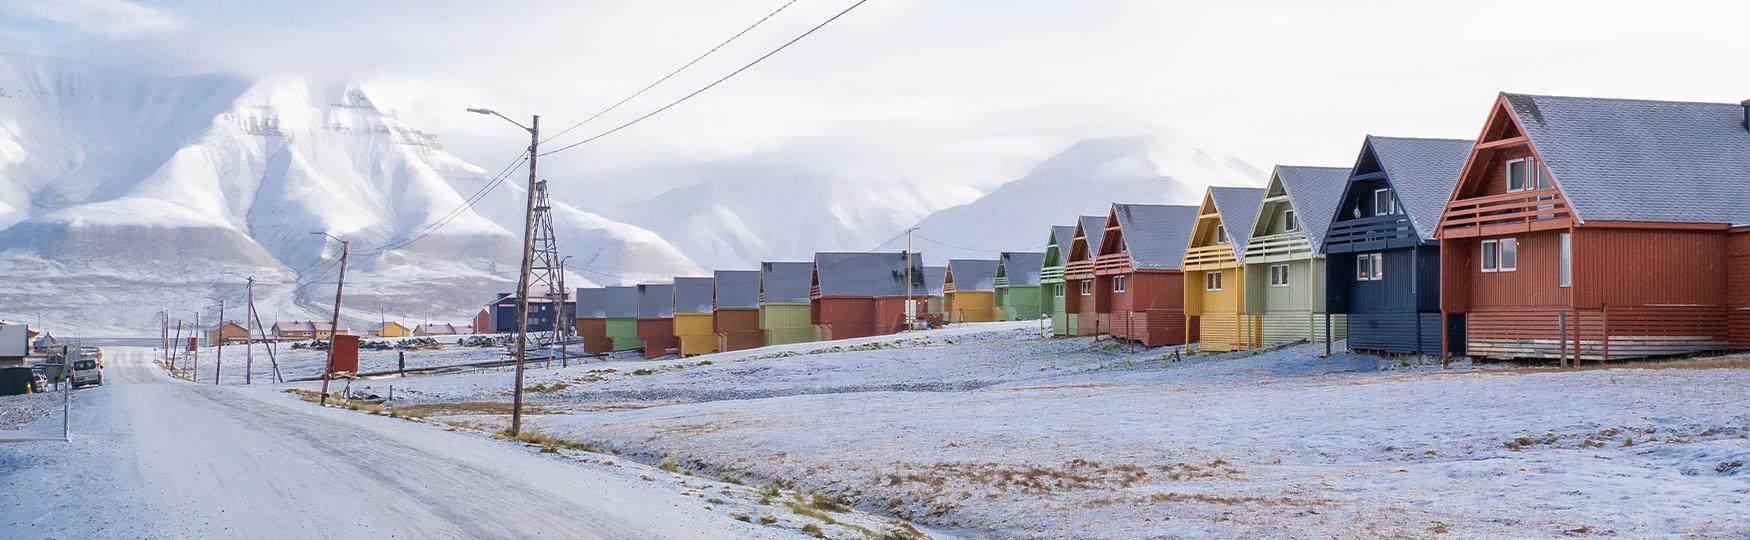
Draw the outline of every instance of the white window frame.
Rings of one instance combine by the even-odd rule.
[[[1082,280],[1081,283],[1081,296],[1091,296],[1093,293],[1093,285],[1091,280]]]
[[[1220,244],[1228,243],[1228,241],[1224,225],[1218,224],[1215,232],[1216,236],[1215,243]]]
[[[1207,272],[1205,275],[1205,291],[1222,291],[1222,272],[1217,271],[1215,272]]]
[[[1122,293],[1127,291],[1127,280],[1128,276],[1124,275],[1118,275],[1113,277],[1113,293]]]
[[[1490,273],[1499,271],[1499,253],[1498,240],[1482,240],[1479,260],[1481,268],[1481,272]]]
[[[1559,246],[1560,250],[1558,262],[1558,283],[1559,287],[1572,287],[1572,241],[1570,233],[1563,232],[1559,236]]]
[[[1298,225],[1299,225],[1296,212],[1292,209],[1287,209],[1284,213],[1284,218],[1285,232],[1292,232],[1299,229]]]
[[[1517,270],[1517,239],[1513,237],[1501,238],[1498,244],[1500,251],[1498,258],[1499,268],[1499,272],[1512,272]],[[1509,255],[1511,252],[1511,266],[1509,263]]]
[[[1506,191],[1510,193],[1523,191],[1527,190],[1527,188],[1531,179],[1529,174],[1532,164],[1529,158],[1507,160],[1505,172]],[[1520,174],[1519,181],[1519,186],[1515,189],[1514,184],[1513,172],[1516,165],[1519,167]]]
[[[1290,285],[1288,276],[1289,272],[1289,266],[1285,264],[1270,265],[1269,286],[1274,288],[1287,287]]]
[[[1395,198],[1393,197],[1389,188],[1381,188],[1375,190],[1373,203],[1375,216],[1382,216],[1391,215],[1397,213],[1395,202]],[[1384,195],[1382,206],[1382,195]]]
[[[1533,189],[1547,189],[1553,187],[1553,181],[1548,174],[1546,174],[1543,166],[1535,161],[1528,159],[1531,163],[1531,167],[1533,172],[1532,177],[1536,179],[1532,182]]]
[[[1357,255],[1357,281],[1378,281],[1383,279],[1383,255],[1380,253],[1365,253]]]

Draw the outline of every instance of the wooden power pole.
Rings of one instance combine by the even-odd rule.
[[[215,379],[214,384],[219,385],[222,366],[222,356],[224,341],[223,326],[226,322],[224,316],[224,300],[218,300],[218,322],[217,331],[219,339],[217,344],[214,344],[216,350],[215,367]]]
[[[254,318],[253,287],[253,276],[247,277],[246,294],[247,309],[245,317],[246,334],[245,338],[246,352],[246,371],[245,375],[246,385],[252,384],[252,349],[255,323]]]
[[[349,244],[348,240],[335,239],[340,241],[342,248],[336,294],[331,322],[328,351],[325,367],[322,376],[322,385],[319,403],[325,406],[328,395],[328,387],[334,359],[336,338],[338,331],[338,318],[340,313],[345,274],[348,262]],[[332,237],[326,233],[316,233],[327,236]]]
[[[525,227],[522,246],[522,257],[519,275],[517,313],[517,331],[512,419],[509,434],[513,436],[520,433],[528,333],[529,286],[531,278],[533,253],[534,219],[537,191],[537,165],[539,137],[539,115],[534,115],[529,130],[531,136],[529,150],[527,197],[525,212]]]

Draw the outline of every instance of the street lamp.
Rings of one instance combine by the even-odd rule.
[[[533,114],[531,125],[525,126],[493,110],[484,108],[469,108],[468,111],[478,114],[496,116],[527,131],[531,137],[527,151],[529,176],[526,192],[525,222],[517,299],[517,334],[515,354],[515,376],[511,425],[507,433],[514,436],[520,433],[522,410],[524,377],[527,345],[528,299],[533,247],[534,210],[536,203],[536,191],[540,117]]]

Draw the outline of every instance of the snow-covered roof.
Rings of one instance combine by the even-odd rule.
[[[761,272],[756,270],[719,270],[714,272],[714,309],[735,309],[758,308],[758,301]]]
[[[814,262],[762,262],[761,279],[761,292],[764,304],[790,304],[809,303]]]
[[[998,258],[999,268],[1010,286],[1039,286],[1045,253],[1041,252],[1002,252]]]
[[[1183,205],[1127,204],[1113,204],[1113,210],[1133,269],[1176,269],[1180,268],[1200,211],[1199,207]]]
[[[714,307],[714,279],[707,277],[675,277],[673,285],[673,313],[710,313]]]
[[[816,253],[815,267],[822,296],[878,297],[907,295],[907,254],[902,252],[855,253],[850,252]],[[910,257],[912,266],[910,294],[925,296],[924,277],[922,264],[923,254],[914,252]]]
[[[674,300],[675,286],[671,283],[650,283],[637,285],[637,317],[642,318],[661,318],[672,317],[674,313]]]
[[[947,266],[948,270],[948,278],[953,284],[956,291],[995,291],[995,280],[998,261],[994,260],[970,259],[950,259]]]

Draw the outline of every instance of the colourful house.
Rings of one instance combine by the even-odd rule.
[[[634,286],[606,286],[605,327],[606,336],[612,341],[612,351],[624,351],[644,348],[645,344],[639,336],[639,317],[640,295],[638,287]]]
[[[1441,291],[1446,350],[1484,357],[1563,358],[1597,361],[1750,348],[1750,203],[1750,104],[1703,103],[1500,94],[1446,204],[1436,236],[1440,243]]]
[[[714,272],[713,303],[713,333],[719,337],[719,351],[735,351],[765,346],[765,334],[760,328],[759,293],[761,272],[757,270],[719,270]]]
[[[1199,213],[1199,207],[1184,205],[1113,204],[1103,228],[1101,246],[1095,260],[1095,288],[1104,291],[1106,301],[1097,308],[1111,337],[1153,347],[1184,344],[1198,339],[1196,328],[1189,325],[1184,308],[1185,283],[1181,264]]]
[[[1002,319],[995,302],[996,278],[998,261],[973,259],[949,259],[944,282],[944,308],[951,322],[990,322]]]
[[[249,330],[242,325],[230,321],[226,322],[216,327],[207,330],[206,343],[210,345],[217,345],[247,342],[251,336]]]
[[[1211,187],[1206,192],[1201,203],[1193,232],[1181,264],[1184,275],[1184,300],[1186,316],[1196,319],[1197,342],[1201,351],[1228,351],[1250,349],[1258,346],[1261,331],[1256,318],[1247,314],[1245,267],[1241,259],[1265,190],[1260,188]],[[1238,230],[1229,230],[1228,223],[1239,224]]]
[[[820,337],[819,329],[811,322],[812,304],[810,298],[814,264],[810,262],[762,262],[759,304],[759,323],[769,345],[777,345],[818,341]]]
[[[942,320],[946,321],[946,312],[943,303],[947,266],[924,266],[926,293],[928,297],[925,308],[926,313],[941,314]]]
[[[1349,350],[1403,354],[1425,354],[1440,351],[1439,278],[1439,247],[1434,235],[1441,213],[1474,143],[1468,140],[1368,136],[1364,142],[1324,240],[1327,268],[1327,308],[1330,313],[1345,315]]]
[[[576,334],[581,339],[584,353],[605,353],[615,351],[614,342],[608,335],[607,298],[608,289],[599,287],[582,287],[575,290],[576,300]]]
[[[378,337],[406,337],[412,335],[412,330],[398,322],[394,321],[388,321],[373,326],[370,330],[371,335]]]
[[[636,328],[638,339],[644,343],[643,351],[645,359],[654,358],[676,353],[679,346],[679,340],[675,337],[674,298],[675,286],[671,283],[647,283],[637,285],[637,317]]]
[[[819,328],[821,339],[831,340],[894,334],[905,328],[907,295],[915,300],[924,298],[922,254],[897,252],[877,253],[838,253],[816,253],[811,292],[811,320]]]
[[[675,277],[673,285],[673,326],[679,353],[683,357],[712,353],[718,350],[720,339],[715,331],[714,314],[714,299],[715,279],[707,277]]]
[[[1079,216],[1066,261],[1064,275],[1066,291],[1065,308],[1067,315],[1066,325],[1077,336],[1097,335],[1106,332],[1100,325],[1099,312],[1100,300],[1105,295],[1095,289],[1095,257],[1099,250],[1105,220],[1105,216]]]
[[[1242,256],[1245,267],[1247,312],[1262,318],[1261,346],[1273,347],[1299,342],[1326,342],[1326,264],[1322,251],[1324,238],[1346,184],[1350,169],[1339,167],[1279,166],[1274,169]],[[1336,340],[1345,338],[1346,318],[1342,315],[1332,315],[1329,324]]]
[[[1073,334],[1068,315],[1065,299],[1065,290],[1064,271],[1067,251],[1074,238],[1075,226],[1052,226],[1041,263],[1040,281],[1041,285],[1041,300],[1042,311],[1052,319],[1052,334],[1056,336],[1067,336]]]
[[[995,302],[1002,320],[1037,320],[1042,314],[1040,274],[1043,267],[1044,252],[1004,252],[999,255],[995,281]]]

